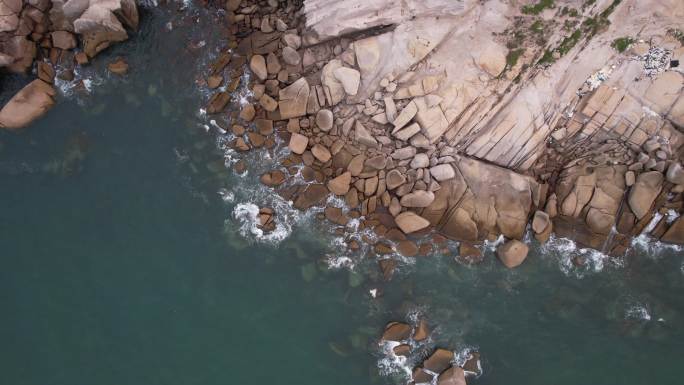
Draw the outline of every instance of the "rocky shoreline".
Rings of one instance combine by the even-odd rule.
[[[636,29],[611,22],[611,18],[627,18],[625,7],[637,14],[650,8],[630,1],[594,2],[576,8],[558,5],[490,3],[489,8],[470,1],[453,3],[436,0],[395,5],[381,0],[354,3],[355,13],[326,0],[256,2],[232,0],[217,5],[225,12],[227,45],[207,73],[204,85],[214,91],[205,110],[236,137],[231,145],[239,152],[275,147],[278,136],[292,151],[279,168],[260,176],[262,181],[302,210],[322,204],[330,194],[343,198],[346,207],[326,207],[324,217],[344,229],[351,219],[361,218],[359,229],[372,228],[382,239],[372,246],[376,254],[414,256],[429,252],[430,243],[419,246],[414,240],[430,234],[438,247],[446,238],[460,242],[460,259],[475,263],[481,259],[480,243],[506,237],[496,252],[504,265],[512,269],[524,262],[529,247],[522,242],[529,228],[542,244],[554,233],[610,255],[625,255],[632,239],[649,226],[651,235],[667,243],[684,244],[682,144],[684,117],[683,77],[679,62],[684,56],[681,31],[675,27],[681,6],[659,0],[652,16],[660,25],[642,28],[639,36],[630,37],[622,51],[604,44],[607,39]],[[131,1],[50,2],[3,2],[2,65],[11,72],[27,72],[35,62],[37,77],[0,110],[0,126],[10,129],[23,127],[46,112],[54,103],[55,90],[52,84],[55,75],[68,79],[75,65],[84,65],[101,50],[128,37],[126,29],[135,30],[138,24],[137,6]],[[232,105],[230,95],[242,85],[251,90],[246,104]],[[396,263],[381,257],[380,268],[388,279]],[[108,66],[111,72],[125,74],[128,65],[119,59]],[[262,225],[271,229],[277,214],[266,209]],[[242,160],[234,166],[239,174],[247,168]],[[566,40],[573,24],[576,28],[571,44]],[[249,69],[249,84],[242,84],[245,69]],[[534,43],[525,28],[538,35]],[[307,183],[285,183],[300,177]],[[358,248],[357,242],[351,239],[347,247]],[[464,51],[464,44],[478,47]]]
[[[228,86],[213,95],[206,109],[212,115],[228,109],[230,93],[238,87],[244,65],[249,66],[251,98],[225,122],[236,138],[232,145],[239,152],[275,145],[274,134],[290,145],[291,154],[281,166],[261,176],[261,182],[274,188],[300,210],[323,204],[330,193],[344,199],[346,207],[326,207],[325,218],[343,227],[352,219],[361,218],[361,228],[373,228],[381,239],[373,248],[376,254],[413,256],[424,253],[413,240],[432,233],[437,245],[444,237],[461,242],[461,253],[473,262],[482,256],[477,245],[503,235],[507,241],[498,247],[497,256],[510,268],[520,265],[528,253],[523,241],[529,225],[538,241],[544,243],[552,232],[609,255],[624,256],[632,240],[656,217],[657,223],[650,235],[670,243],[684,243],[684,221],[680,217],[684,179],[682,168],[682,72],[677,63],[684,54],[681,39],[673,32],[671,15],[655,13],[661,23],[657,30],[648,29],[623,52],[602,45],[603,64],[588,53],[606,37],[624,32],[609,21],[612,16],[636,5],[628,2],[601,2],[579,9],[556,6],[542,11],[550,15],[530,15],[522,8],[493,2],[495,12],[467,1],[451,7],[439,1],[391,7],[383,1],[358,3],[353,14],[328,1],[298,2],[228,1],[225,6],[230,34],[229,51],[214,64],[206,83],[213,89],[225,81]],[[543,47],[524,47],[517,63],[511,63],[509,49],[499,43],[507,29],[490,24],[504,15],[517,26],[573,16],[576,24],[604,23],[572,47],[555,48],[547,61]],[[466,38],[481,44],[476,51],[454,56],[448,45],[460,46]],[[490,33],[476,36],[461,30],[463,21]],[[388,279],[395,262],[381,257],[380,268]],[[292,185],[285,182],[300,176],[308,183]],[[571,64],[578,70],[571,78],[566,72]],[[556,35],[545,37],[550,48]],[[236,171],[244,171],[244,163],[237,162]]]

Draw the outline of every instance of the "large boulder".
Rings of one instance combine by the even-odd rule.
[[[418,215],[410,211],[406,211],[396,216],[395,221],[400,229],[407,234],[415,232],[427,228],[430,224],[430,222]]]
[[[521,242],[517,240],[512,240],[503,244],[498,247],[496,252],[498,257],[505,266],[509,268],[513,268],[518,266],[522,264],[526,258],[529,250],[528,246]]]
[[[642,219],[649,211],[658,194],[661,192],[663,180],[663,175],[659,172],[655,171],[651,171],[640,174],[637,178],[636,183],[632,187],[629,194],[628,201],[630,207],[638,219]]]
[[[134,30],[138,29],[139,17],[135,0],[70,0],[53,2],[53,8],[50,13],[51,20],[58,29],[68,31],[73,31],[82,36],[84,52],[90,57],[92,57],[115,42],[119,42],[128,39],[126,28]]]
[[[449,350],[438,348],[423,362],[423,367],[435,373],[441,373],[450,366],[454,358],[454,352]]]
[[[307,104],[309,97],[310,90],[308,82],[305,78],[300,78],[289,86],[279,91],[279,106],[281,119],[288,119],[306,115],[307,111]]]
[[[382,338],[382,340],[389,341],[394,341],[399,342],[405,340],[409,338],[411,334],[411,326],[405,323],[397,322],[391,322],[386,325]]]
[[[13,129],[18,129],[29,125],[31,122],[45,114],[55,103],[54,98],[56,92],[53,86],[40,79],[36,79],[26,86],[10,99],[10,100],[0,111],[0,128]]]

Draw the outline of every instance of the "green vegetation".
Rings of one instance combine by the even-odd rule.
[[[667,30],[667,32],[677,39],[683,46],[684,44],[684,31],[677,29],[672,28]]]
[[[547,49],[542,57],[537,63],[538,64],[549,64],[555,62],[555,58],[553,56],[553,51]]]
[[[557,49],[561,56],[565,55],[568,52],[578,43],[583,33],[578,29],[569,36],[565,37]]]
[[[585,0],[582,6],[583,9],[585,9],[595,4],[596,0]]]
[[[537,4],[531,5],[527,5],[522,7],[522,13],[527,14],[538,15],[543,11],[548,8],[553,8],[555,5],[554,0],[539,0]]]
[[[634,43],[634,39],[633,39],[629,37],[621,37],[623,38],[618,38],[613,41],[611,45],[614,48],[620,53],[624,52],[627,48]]]
[[[523,49],[515,49],[509,51],[506,58],[507,66],[509,69],[514,67],[517,64],[518,60],[525,50]]]
[[[536,20],[530,27],[530,28],[533,32],[538,33],[543,32],[544,25],[542,21],[540,20]]]

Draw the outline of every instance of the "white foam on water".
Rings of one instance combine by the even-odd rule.
[[[630,320],[646,321],[650,321],[652,317],[648,308],[645,304],[637,303],[627,308],[625,312],[625,319]]]
[[[265,233],[259,226],[259,206],[252,203],[241,203],[236,205],[233,211],[233,216],[240,223],[239,232],[245,238],[267,243],[278,244],[289,236],[292,230],[291,225],[286,221],[279,220],[277,211],[275,221],[277,226],[274,230]]]
[[[221,197],[224,202],[227,203],[233,203],[235,200],[235,196],[233,192],[223,188],[218,191],[218,193]]]
[[[483,249],[486,251],[494,252],[498,246],[504,243],[505,239],[503,235],[499,235],[499,236],[496,240],[492,241],[486,240],[484,242]]]
[[[589,273],[598,273],[602,271],[608,262],[617,267],[622,266],[623,262],[620,258],[613,258],[594,249],[578,247],[576,243],[570,239],[557,237],[553,233],[548,241],[541,246],[542,255],[555,257],[562,272],[567,276],[574,276],[578,278],[582,278]],[[575,262],[576,257],[582,259],[583,264],[577,266]]]
[[[401,345],[403,343],[392,341],[382,341],[379,343],[380,351],[383,357],[377,361],[377,367],[380,374],[384,376],[396,375],[400,375],[408,380],[412,377],[412,368],[406,356],[399,356],[395,354],[393,349],[397,346]]]
[[[661,256],[663,251],[669,250],[679,252],[684,251],[684,247],[680,245],[676,245],[664,243],[650,236],[650,234],[656,227],[663,217],[664,216],[656,211],[652,219],[639,236],[632,238],[631,245],[634,249],[651,258],[657,258]],[[673,210],[667,212],[665,220],[669,223],[671,223],[678,218],[679,214]]]

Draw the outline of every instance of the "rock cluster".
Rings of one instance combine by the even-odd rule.
[[[36,72],[42,84],[37,80],[30,83],[13,98],[0,112],[0,128],[17,129],[25,126],[45,113],[53,104],[52,99],[55,93],[52,84],[55,76],[59,76],[67,80],[73,79],[73,66],[85,64],[98,53],[113,43],[129,38],[126,29],[135,30],[138,26],[138,10],[134,0],[1,0],[0,5],[0,68],[15,73],[27,73],[36,62]],[[120,62],[113,67],[117,73],[123,72],[122,66]],[[57,75],[55,70],[57,66],[64,69]]]
[[[453,351],[441,348],[434,349],[427,351],[422,350],[424,341],[428,338],[430,332],[426,320],[421,317],[414,326],[401,322],[391,322],[387,324],[381,338],[381,343],[390,342],[397,344],[392,348],[392,355],[408,357],[417,353],[424,358],[421,364],[415,367],[412,372],[412,384],[427,383],[435,383],[445,385],[466,385],[466,376],[478,376],[482,374],[479,351],[470,351],[463,362],[456,362],[457,358]]]

